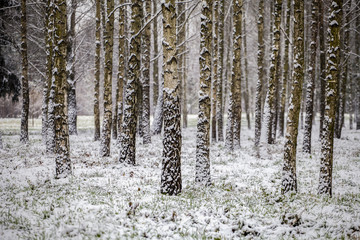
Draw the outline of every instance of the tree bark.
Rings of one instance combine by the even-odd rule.
[[[317,35],[318,31],[317,27],[318,25],[317,21],[318,15],[318,9],[319,0],[313,0],[312,3],[311,17],[310,34],[310,43],[309,45],[310,57],[308,69],[308,79],[306,88],[305,113],[306,111],[305,125],[303,145],[303,152],[307,153],[311,153],[311,140],[312,134],[313,112],[314,101],[315,75],[316,58],[317,42]]]
[[[163,53],[164,63],[163,67],[164,83],[164,126],[163,151],[161,181],[161,193],[171,195],[176,195],[180,193],[182,189],[181,168],[181,124],[180,101],[180,97],[179,93],[180,83],[178,79],[177,52],[176,43],[177,45],[176,30],[176,20],[177,16],[175,8],[175,0],[166,0],[162,3],[163,21]]]
[[[154,43],[153,50],[153,60],[154,58],[153,65],[153,104],[156,108],[158,102],[159,90],[159,76],[158,71],[159,73],[158,66],[158,56],[159,52],[158,47],[158,24],[157,19],[156,17],[153,21],[153,45]],[[153,3],[153,14],[155,15],[157,12],[157,1],[152,1]],[[154,112],[154,116],[155,118],[155,114],[156,110]]]
[[[326,85],[325,110],[324,119],[321,142],[321,152],[320,171],[319,186],[318,190],[319,194],[326,194],[332,197],[332,181],[333,159],[333,148],[335,117],[335,110],[337,95],[337,87],[339,83],[340,47],[340,33],[342,18],[342,10],[343,0],[334,0],[329,9],[329,19],[328,36],[327,34],[328,42],[326,76]]]
[[[243,34],[244,60],[244,77],[245,83],[244,97],[244,101],[246,116],[248,127],[249,131],[251,129],[250,114],[250,110],[249,101],[250,103],[249,94],[248,75],[248,66],[247,53],[247,49],[246,34],[247,36],[246,27],[246,16],[244,13],[243,18]]]
[[[296,166],[296,156],[297,140],[300,108],[304,75],[304,2],[301,0],[295,0],[294,9],[294,48],[293,52],[294,56],[294,67],[292,81],[293,79],[291,93],[289,103],[287,123],[284,151],[284,158],[282,178],[282,193],[286,193],[292,191],[297,191]]]
[[[320,139],[322,135],[325,109],[325,94],[326,78],[325,80],[326,74],[326,64],[325,43],[325,39],[324,20],[325,14],[324,9],[325,5],[323,1],[320,1],[319,8],[319,37],[320,59],[320,110],[320,129],[319,134],[320,132]]]
[[[258,147],[260,143],[261,132],[262,114],[262,91],[264,79],[265,72],[264,71],[264,53],[265,55],[264,47],[265,49],[264,42],[264,0],[260,0],[259,2],[258,13],[258,20],[257,24],[258,30],[258,53],[257,57],[258,69],[258,78],[256,88],[255,112],[255,146]]]
[[[137,117],[136,113],[137,110],[139,85],[140,71],[140,67],[141,39],[139,33],[141,26],[141,21],[143,17],[142,5],[142,1],[138,0],[132,0],[131,5],[131,17],[130,32],[131,36],[130,40],[129,65],[128,75],[126,85],[124,104],[124,115],[122,128],[123,130],[120,141],[121,145],[120,150],[120,162],[124,162],[128,164],[135,165],[136,161],[135,157],[136,149],[136,139]]]
[[[95,128],[94,135],[94,140],[97,141],[100,139],[100,110],[99,106],[100,78],[100,61],[101,55],[100,57],[101,47],[101,19],[100,21],[101,15],[101,5],[100,0],[96,0],[96,36],[95,35],[96,40],[95,45],[96,43],[95,58],[95,68],[94,89],[94,124]]]
[[[210,153],[209,149],[210,137],[210,130],[211,90],[212,55],[211,51],[212,39],[212,0],[203,0],[201,11],[202,15],[201,19],[200,40],[200,80],[199,103],[199,108],[197,128],[196,155],[195,182],[206,186],[211,184],[210,171]]]
[[[212,33],[213,39],[213,47],[212,45],[213,53],[213,69],[212,90],[212,95],[211,116],[211,138],[212,142],[216,142],[217,140],[217,131],[216,127],[217,123],[216,122],[217,118],[216,114],[217,110],[217,88],[219,85],[218,86],[217,82],[220,77],[218,75],[218,63],[219,65],[218,56],[218,22],[219,16],[218,11],[219,5],[219,1],[214,1],[213,14],[213,29],[212,27],[213,35]]]
[[[104,82],[103,96],[104,104],[103,128],[102,129],[100,156],[105,157],[110,156],[111,131],[112,119],[112,79],[113,57],[113,48],[114,16],[113,12],[114,8],[114,0],[107,0],[105,29],[104,33],[105,55]]]
[[[70,157],[69,131],[68,127],[67,107],[67,86],[68,88],[67,80],[66,61],[67,55],[66,32],[67,12],[66,0],[55,0],[54,15],[54,43],[58,43],[53,45],[54,60],[53,83],[55,87],[54,98],[55,128],[55,143],[56,165],[56,178],[63,178],[69,176],[72,172],[72,167]]]
[[[28,74],[28,70],[27,37],[27,23],[26,4],[26,0],[22,0],[21,3],[21,45],[22,67],[22,73],[21,77],[22,87],[22,98],[23,100],[22,105],[21,118],[21,122],[20,143],[26,144],[29,142],[28,131],[29,105],[29,91]]]

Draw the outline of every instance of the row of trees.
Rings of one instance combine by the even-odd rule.
[[[165,1],[158,10],[157,1],[121,0],[96,0],[93,38],[94,52],[94,122],[95,126],[94,139],[100,141],[100,156],[110,156],[111,132],[120,150],[120,162],[135,164],[136,142],[137,133],[142,136],[144,145],[151,143],[151,133],[156,134],[163,132],[163,159],[161,185],[161,192],[169,194],[181,193],[181,125],[187,127],[187,85],[193,37],[189,34],[194,26],[189,24],[192,18],[200,14],[199,63],[199,88],[196,151],[196,182],[206,185],[210,185],[210,142],[224,141],[224,113],[227,105],[226,148],[231,151],[240,147],[242,105],[244,105],[249,129],[253,104],[255,111],[254,147],[260,147],[261,128],[265,124],[266,143],[275,144],[277,135],[282,136],[286,127],[282,189],[284,193],[297,190],[296,177],[296,159],[299,119],[303,119],[301,108],[306,110],[303,146],[303,152],[311,153],[312,127],[316,111],[320,111],[320,132],[322,148],[319,193],[331,194],[333,137],[341,137],[346,107],[350,117],[349,127],[352,128],[354,110],[356,114],[357,129],[360,129],[360,89],[358,68],[359,60],[359,34],[356,30],[360,27],[359,4],[355,1],[339,1],[313,0],[309,2],[280,0],[251,2],[243,1],[210,1],[206,0],[185,2]],[[69,134],[77,134],[76,69],[76,49],[80,46],[76,33],[80,17],[76,15],[80,0],[46,0],[45,4],[44,37],[46,60],[43,87],[42,128],[43,140],[48,151],[56,153],[57,177],[64,177],[71,173],[71,163],[69,155]],[[21,133],[21,142],[28,142],[29,89],[28,85],[27,34],[26,0],[21,0],[21,13],[22,99],[23,103]],[[257,64],[250,61],[248,45],[257,50]],[[256,81],[249,82],[249,67],[258,68]],[[155,106],[153,126],[150,128],[150,95]],[[103,124],[100,130],[101,95],[103,102]],[[159,32],[157,19],[162,19],[162,26]],[[162,46],[157,45],[162,34]],[[251,11],[255,17],[255,21],[251,21]],[[271,13],[268,17],[265,13],[268,8]],[[255,37],[251,29],[257,29]],[[287,107],[287,120],[285,125],[285,115]],[[114,52],[119,53],[115,61]],[[351,81],[356,88],[349,87]],[[118,28],[117,38],[113,35]]]

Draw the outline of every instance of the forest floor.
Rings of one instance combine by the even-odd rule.
[[[263,144],[258,151],[253,148],[253,130],[248,130],[244,123],[241,134],[241,148],[231,153],[227,152],[222,142],[211,144],[211,173],[213,185],[209,187],[202,187],[194,184],[196,137],[195,116],[191,116],[190,122],[191,126],[183,131],[182,164],[183,192],[177,196],[166,196],[159,193],[161,166],[162,142],[161,136],[153,136],[151,145],[142,145],[142,139],[138,138],[136,158],[137,162],[136,167],[118,163],[119,149],[112,143],[111,157],[105,158],[99,157],[99,142],[93,142],[92,118],[88,117],[79,117],[79,135],[70,137],[73,176],[58,180],[54,179],[55,169],[54,156],[46,153],[41,141],[40,130],[40,120],[36,119],[34,125],[30,129],[30,143],[24,146],[19,143],[19,131],[20,121],[16,119],[0,119],[0,129],[3,133],[4,150],[0,150],[0,239],[128,239],[132,238],[175,239],[192,239],[207,238],[231,239],[238,238],[285,239],[294,238],[303,239],[330,238],[360,239],[360,131],[344,129],[342,139],[335,139],[333,181],[333,198],[317,195],[320,159],[320,143],[318,137],[318,124],[314,127],[312,155],[302,153],[302,132],[300,130],[297,160],[298,194],[281,195],[280,189],[284,139],[279,137],[274,145]]]

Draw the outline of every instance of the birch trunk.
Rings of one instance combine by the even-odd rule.
[[[320,1],[319,8],[319,37],[320,59],[320,110],[320,139],[322,135],[325,109],[325,94],[326,78],[325,80],[326,74],[326,65],[325,44],[325,31],[324,29],[325,5],[323,1]]]
[[[101,19],[100,21],[101,15],[101,6],[100,1],[102,0],[96,0],[96,16],[95,14],[96,22],[96,33],[95,38],[96,40],[95,45],[96,43],[95,58],[95,68],[94,89],[94,124],[95,128],[94,135],[94,140],[97,141],[100,139],[100,111],[99,107],[100,77],[100,62],[101,54],[100,56],[101,48]]]
[[[218,26],[218,70],[217,74],[218,78],[217,79],[216,108],[216,113],[217,131],[218,141],[224,141],[223,126],[223,111],[224,107],[223,100],[223,82],[224,75],[223,77],[224,63],[224,23],[225,19],[224,14],[224,1],[219,1],[218,13],[219,17]]]
[[[300,108],[304,75],[304,2],[301,0],[295,0],[294,9],[294,48],[293,52],[294,56],[294,64],[291,94],[289,102],[287,124],[284,151],[284,159],[282,177],[282,193],[286,193],[292,191],[297,191],[296,166],[296,158],[297,140]]]
[[[159,76],[158,71],[159,73],[158,66],[158,56],[159,52],[158,47],[158,24],[157,19],[156,17],[153,21],[153,60],[154,58],[153,65],[153,104],[155,108],[154,114],[154,118],[155,116],[156,108],[158,100],[159,92]],[[157,12],[157,1],[152,1],[153,5],[153,14],[155,15]]]
[[[171,195],[176,195],[180,193],[182,189],[181,168],[181,124],[180,101],[179,91],[180,83],[178,79],[177,52],[176,43],[177,43],[176,34],[176,20],[177,16],[175,8],[175,0],[166,0],[162,3],[163,21],[163,53],[164,63],[163,67],[164,83],[164,126],[163,149],[161,183],[161,193]]]
[[[212,90],[212,95],[211,116],[211,136],[212,142],[216,142],[217,140],[216,118],[217,106],[217,87],[220,86],[216,83],[220,77],[217,75],[218,73],[218,22],[219,16],[218,11],[219,5],[219,1],[214,1],[213,14],[213,29],[212,27],[213,35],[212,33],[213,39],[213,47],[212,45],[213,53],[213,69]]]

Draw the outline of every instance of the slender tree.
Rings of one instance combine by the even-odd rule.
[[[114,13],[113,15],[114,7],[114,0],[106,0],[107,5],[106,10],[106,19],[104,35],[105,51],[105,57],[104,80],[104,88],[103,92],[104,108],[104,113],[102,133],[101,140],[101,147],[100,152],[101,156],[106,157],[110,156],[111,129],[112,119],[112,72],[113,64],[112,60],[113,56],[113,43],[114,21]]]
[[[158,57],[159,52],[158,47],[158,22],[156,17],[153,21],[153,69],[153,95],[153,105],[155,106],[155,110],[158,101],[159,91],[159,76],[158,71],[159,73],[158,66],[158,61],[159,55]],[[157,1],[152,1],[153,5],[153,14],[155,15],[157,12]],[[155,112],[154,110],[154,114],[155,116]]]
[[[320,139],[322,135],[325,109],[325,92],[326,78],[325,80],[326,72],[326,64],[325,43],[325,36],[324,23],[325,11],[324,9],[325,5],[324,1],[320,1],[319,8],[319,38],[320,60],[320,111]]]
[[[266,121],[267,125],[266,130],[267,136],[267,140],[268,144],[274,144],[275,140],[276,132],[276,123],[277,101],[277,95],[279,71],[280,71],[279,67],[280,57],[280,30],[281,18],[282,0],[275,0],[274,13],[273,29],[272,31],[273,33],[271,61],[270,70],[270,75],[268,84],[268,88],[267,97],[269,113],[268,118]]]
[[[66,0],[54,0],[55,7],[53,7],[54,15],[54,44],[53,48],[54,60],[53,83],[55,87],[54,96],[55,131],[55,143],[56,165],[56,178],[64,178],[71,174],[72,170],[70,155],[68,120],[66,112],[67,110],[67,77],[66,66],[67,50],[66,37],[67,7]]]
[[[184,48],[183,67],[183,89],[182,93],[183,105],[182,109],[183,119],[183,128],[187,128],[188,124],[187,118],[188,118],[187,99],[187,61],[188,53],[187,55],[188,49],[187,50],[186,40],[184,43]],[[184,39],[186,39],[187,34],[188,30],[188,25],[186,21],[183,21],[185,25],[184,35]]]
[[[286,22],[285,39],[284,60],[284,66],[283,77],[281,93],[280,99],[279,120],[279,134],[280,136],[284,136],[285,109],[287,88],[290,76],[289,72],[289,63],[290,33],[290,27],[291,5],[291,0],[287,0],[286,15]]]
[[[25,144],[29,142],[28,131],[28,127],[29,105],[29,91],[28,74],[28,70],[27,37],[27,25],[26,4],[26,0],[22,0],[21,3],[21,45],[22,67],[22,73],[21,77],[22,87],[22,93],[23,101],[21,115],[21,125],[20,142]]]
[[[67,42],[67,71],[68,93],[68,107],[69,129],[69,135],[77,135],[77,112],[76,91],[75,68],[75,48],[76,44],[75,39],[75,29],[76,21],[75,21],[77,5],[77,0],[71,0],[71,8],[70,21],[70,25],[68,29]]]
[[[243,14],[243,48],[244,58],[243,56],[244,62],[244,81],[245,79],[244,86],[244,101],[246,116],[247,121],[248,125],[248,129],[251,129],[250,116],[250,110],[249,101],[250,103],[249,94],[248,74],[248,68],[247,49],[247,43],[246,38],[247,34],[246,29],[246,18],[247,18],[245,14]]]
[[[296,166],[296,158],[297,140],[300,108],[304,75],[304,2],[301,0],[295,0],[294,9],[294,48],[293,52],[294,56],[294,65],[291,94],[289,102],[288,115],[284,151],[284,158],[282,178],[282,192],[286,193],[290,191],[297,191]]]
[[[217,131],[218,141],[222,141],[224,140],[223,131],[223,112],[224,107],[223,100],[223,84],[224,56],[224,23],[225,19],[224,10],[224,2],[226,1],[219,1],[218,12],[219,10],[218,16],[219,14],[218,27],[218,67],[217,80],[217,84],[216,105],[217,103],[216,109],[216,113]]]
[[[258,69],[258,78],[256,88],[255,112],[255,146],[259,146],[260,142],[261,130],[262,108],[262,91],[264,79],[264,53],[265,55],[264,47],[265,49],[264,42],[264,0],[260,0],[259,2],[258,13],[258,20],[257,24],[258,28],[258,53],[257,57]]]
[[[142,47],[143,51],[142,56],[142,84],[143,94],[142,103],[143,107],[142,116],[142,121],[143,127],[142,125],[143,135],[143,144],[147,144],[151,143],[150,122],[150,48],[150,44],[151,30],[149,24],[142,33]],[[144,16],[145,24],[150,20],[151,16],[151,0],[147,0],[143,2],[145,11]]]
[[[310,42],[309,49],[311,53],[310,56],[308,70],[308,79],[306,89],[306,107],[305,105],[306,111],[305,128],[304,132],[303,151],[307,153],[311,153],[311,138],[312,134],[313,112],[314,101],[315,75],[316,57],[317,43],[316,45],[317,39],[318,25],[317,20],[318,16],[318,12],[319,6],[318,8],[319,0],[313,0],[312,3],[311,17],[310,34]]]
[[[130,35],[131,33],[130,42],[129,63],[128,76],[126,80],[126,85],[124,103],[124,114],[120,144],[121,144],[120,151],[120,162],[123,162],[134,165],[136,162],[135,156],[136,150],[136,138],[137,118],[136,114],[137,108],[138,95],[140,74],[141,76],[140,69],[141,38],[140,33],[141,27],[141,21],[143,17],[142,1],[138,0],[131,0],[131,14]]]
[[[209,149],[210,137],[210,114],[211,104],[210,100],[211,96],[211,75],[212,65],[211,67],[212,57],[211,49],[212,43],[212,0],[203,0],[201,11],[202,15],[201,19],[200,40],[200,81],[199,104],[199,108],[197,128],[196,155],[195,182],[207,185],[211,184],[210,171],[210,153]]]
[[[212,28],[213,34],[213,66],[213,70],[212,89],[212,93],[211,97],[212,101],[211,110],[211,140],[216,143],[217,139],[216,118],[217,118],[216,114],[217,110],[217,88],[219,85],[218,86],[217,82],[219,78],[218,73],[218,63],[219,65],[218,56],[218,28],[219,10],[218,12],[219,5],[219,1],[214,1],[213,8],[213,30]]]
[[[328,42],[326,76],[326,85],[325,110],[324,119],[321,142],[321,156],[320,171],[319,188],[318,190],[319,194],[323,194],[332,195],[332,181],[333,159],[333,145],[335,121],[335,110],[337,95],[337,86],[339,83],[340,47],[340,33],[342,18],[342,10],[343,0],[334,0],[329,9],[329,24],[327,38]]]
[[[182,189],[181,168],[181,124],[180,101],[179,91],[180,83],[178,79],[177,52],[176,43],[177,43],[176,34],[176,20],[177,16],[175,8],[175,0],[166,0],[162,2],[163,22],[163,53],[164,63],[163,67],[164,83],[164,126],[163,149],[161,183],[161,193],[171,195],[176,195],[180,193]]]
[[[101,55],[100,57],[101,49],[101,19],[100,21],[101,15],[101,5],[100,0],[96,0],[96,16],[95,14],[96,20],[96,44],[95,59],[95,63],[94,94],[94,123],[95,127],[94,136],[94,140],[96,141],[100,139],[100,112],[99,103],[100,81],[100,61]]]
[[[121,143],[120,142],[120,137],[122,130],[123,107],[123,88],[125,76],[125,53],[126,49],[125,48],[126,44],[125,27],[125,20],[126,8],[124,7],[120,7],[119,12],[119,34],[118,57],[118,63],[119,63],[118,67],[117,90],[116,96],[117,106],[117,112],[116,110],[117,115],[116,122],[112,123],[118,127],[116,128],[117,132],[116,137],[117,135],[117,144]],[[125,3],[125,0],[121,0],[120,3],[121,5]]]

